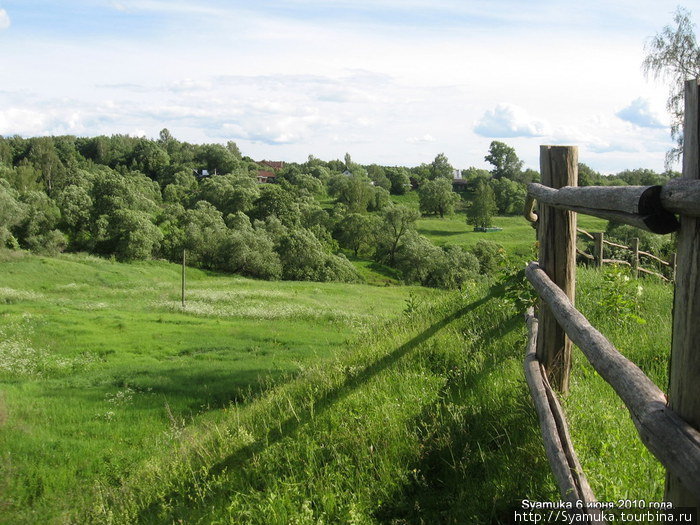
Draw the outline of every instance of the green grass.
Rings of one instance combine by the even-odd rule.
[[[456,212],[443,218],[430,216],[425,216],[418,220],[416,227],[418,232],[426,237],[438,246],[451,245],[457,245],[469,248],[474,246],[481,240],[487,240],[497,242],[503,246],[509,255],[515,258],[533,257],[536,234],[534,229],[521,215],[511,216],[494,216],[493,225],[504,230],[495,232],[474,232],[472,226],[466,223],[466,215],[463,210],[464,202],[458,205]],[[590,232],[606,231],[607,220],[582,215],[578,215],[578,226]],[[404,205],[418,209],[418,191],[411,191],[404,195],[391,195],[392,202]]]
[[[378,321],[401,313],[409,293],[431,295],[433,291],[408,287],[379,287],[325,283],[263,282],[188,269],[187,307],[183,310],[179,298],[180,268],[163,262],[121,264],[87,256],[65,256],[54,258],[7,254],[0,264],[0,424],[0,522],[34,522],[39,517],[59,516],[99,480],[121,479],[132,467],[173,442],[174,436],[206,414],[219,411],[295,375],[307,365],[344,351],[356,332]]]
[[[300,377],[244,404],[229,409],[216,420],[183,435],[177,454],[150,461],[118,487],[103,487],[102,498],[84,520],[100,522],[109,516],[118,523],[258,523],[262,524],[414,522],[417,516],[426,523],[508,523],[519,498],[550,499],[555,495],[522,374],[523,324],[519,315],[502,299],[501,292],[476,285],[461,293],[454,293],[442,300],[423,301],[410,315],[362,333],[354,349],[321,366],[309,366]]]
[[[474,232],[472,227],[466,223],[466,216],[460,212],[444,218],[422,217],[417,224],[417,231],[438,245],[460,245],[468,248],[475,246],[481,239],[496,242],[502,245],[509,255],[517,258],[529,256],[533,257],[536,234],[531,225],[521,216],[499,216],[494,218],[493,225],[504,229],[502,231],[488,232]],[[599,231],[605,231],[607,221],[592,217],[578,216],[578,226],[590,232]]]
[[[573,440],[584,470],[598,499],[602,501],[615,501],[619,499],[643,499],[647,501],[663,501],[664,471],[660,464],[643,445],[624,405],[611,388],[593,369],[579,350],[574,349],[571,391],[565,402]],[[617,310],[601,307],[603,300],[616,292],[602,280],[600,272],[579,267],[577,287],[577,306],[620,352],[642,369],[663,391],[667,391],[671,340],[673,287],[652,278],[629,281],[629,296],[634,297],[635,311]],[[642,320],[637,320],[631,315],[638,315]]]
[[[510,523],[521,499],[558,500],[523,374],[525,331],[521,313],[503,297],[503,289],[476,282],[459,292],[447,293],[413,287],[256,281],[189,270],[188,309],[179,307],[179,267],[161,262],[122,264],[84,256],[50,258],[5,255],[0,276],[0,523],[387,523]],[[640,442],[630,418],[616,395],[575,351],[571,393],[564,401],[576,448],[591,485],[601,502],[627,498],[661,500],[664,472]],[[577,304],[593,323],[663,388],[666,383],[672,288],[651,280],[607,282],[598,271],[579,269]],[[390,270],[354,261],[380,284],[393,284]]]

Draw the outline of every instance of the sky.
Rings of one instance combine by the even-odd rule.
[[[304,162],[310,154],[325,160],[342,159],[347,151],[356,163],[415,166],[445,152],[454,168],[491,167],[483,160],[493,139],[512,145],[527,167],[538,169],[539,144],[578,145],[580,161],[605,174],[636,168],[664,169],[664,153],[672,146],[665,104],[669,88],[661,81],[645,78],[641,70],[645,41],[672,22],[677,3],[660,0],[355,0],[62,0],[0,0],[0,136],[129,134],[154,138],[166,127],[176,139],[195,143],[236,141],[243,154],[253,158]],[[700,0],[684,3],[698,21]]]

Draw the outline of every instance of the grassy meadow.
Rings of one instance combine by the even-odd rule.
[[[188,269],[187,308],[180,305],[180,267],[160,262],[121,264],[88,256],[70,255],[52,259],[8,252],[0,264],[0,377],[0,520],[35,522],[37,518],[70,508],[72,499],[96,479],[118,479],[134,465],[173,440],[180,431],[202,415],[252,395],[298,373],[301,367],[344,351],[358,330],[403,311],[409,292],[419,297],[432,295],[435,291],[410,287],[379,287],[314,283],[258,281]]]
[[[393,270],[359,258],[353,263],[369,284],[260,281],[188,269],[187,308],[180,307],[180,267],[160,261],[125,264],[78,254],[47,258],[16,252],[3,252],[0,268],[0,523],[270,523],[459,523],[482,524],[510,523],[521,499],[558,500],[522,369],[526,338],[522,314],[495,280],[476,282],[455,293],[401,285]],[[644,448],[622,403],[576,350],[571,393],[564,401],[578,455],[599,501],[622,499],[662,500],[664,471]],[[670,338],[672,287],[651,280],[628,280],[624,274],[579,269],[576,303],[591,321],[664,389]],[[500,242],[517,260],[532,255],[535,231],[520,217],[498,217],[502,232],[473,233],[461,213],[443,219],[422,218],[417,230],[439,244],[475,245],[481,238]],[[604,221],[580,218],[580,226],[591,231],[604,230]]]

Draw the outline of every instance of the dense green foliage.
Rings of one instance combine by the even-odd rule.
[[[495,166],[492,172],[471,168],[462,172],[461,194],[452,189],[454,170],[444,153],[436,156],[432,163],[411,168],[356,164],[348,153],[343,160],[325,162],[311,156],[306,163],[270,166],[242,156],[235,143],[196,145],[178,141],[164,129],[157,140],[122,136],[83,138],[69,136],[30,138],[0,138],[0,247],[29,249],[37,253],[87,252],[126,261],[159,258],[179,262],[185,249],[190,265],[265,279],[359,282],[363,277],[346,257],[392,267],[404,282],[443,287],[460,287],[468,276],[475,277],[472,248],[454,245],[432,250],[416,228],[419,213],[447,218],[465,213],[469,224],[490,227],[495,216],[519,215],[525,199],[525,183],[539,178],[536,172],[524,169],[513,148],[494,140],[485,159]],[[626,171],[606,178],[581,164],[582,184],[659,184],[676,174],[657,174],[649,170]],[[275,185],[257,181],[257,172],[274,170]]]

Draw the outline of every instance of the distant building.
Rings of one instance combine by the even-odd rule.
[[[269,167],[273,170],[280,170],[284,168],[286,163],[283,161],[270,161],[265,160],[258,162],[258,164]]]
[[[260,183],[274,183],[275,181],[276,175],[273,171],[265,170],[257,170],[257,181]]]
[[[461,170],[457,169],[453,169],[453,179],[456,180],[461,180],[462,178],[462,174]]]
[[[204,169],[200,170],[202,171],[193,170],[194,175],[199,179],[210,177],[211,175],[208,170]],[[213,175],[217,175],[216,170],[215,168]]]

